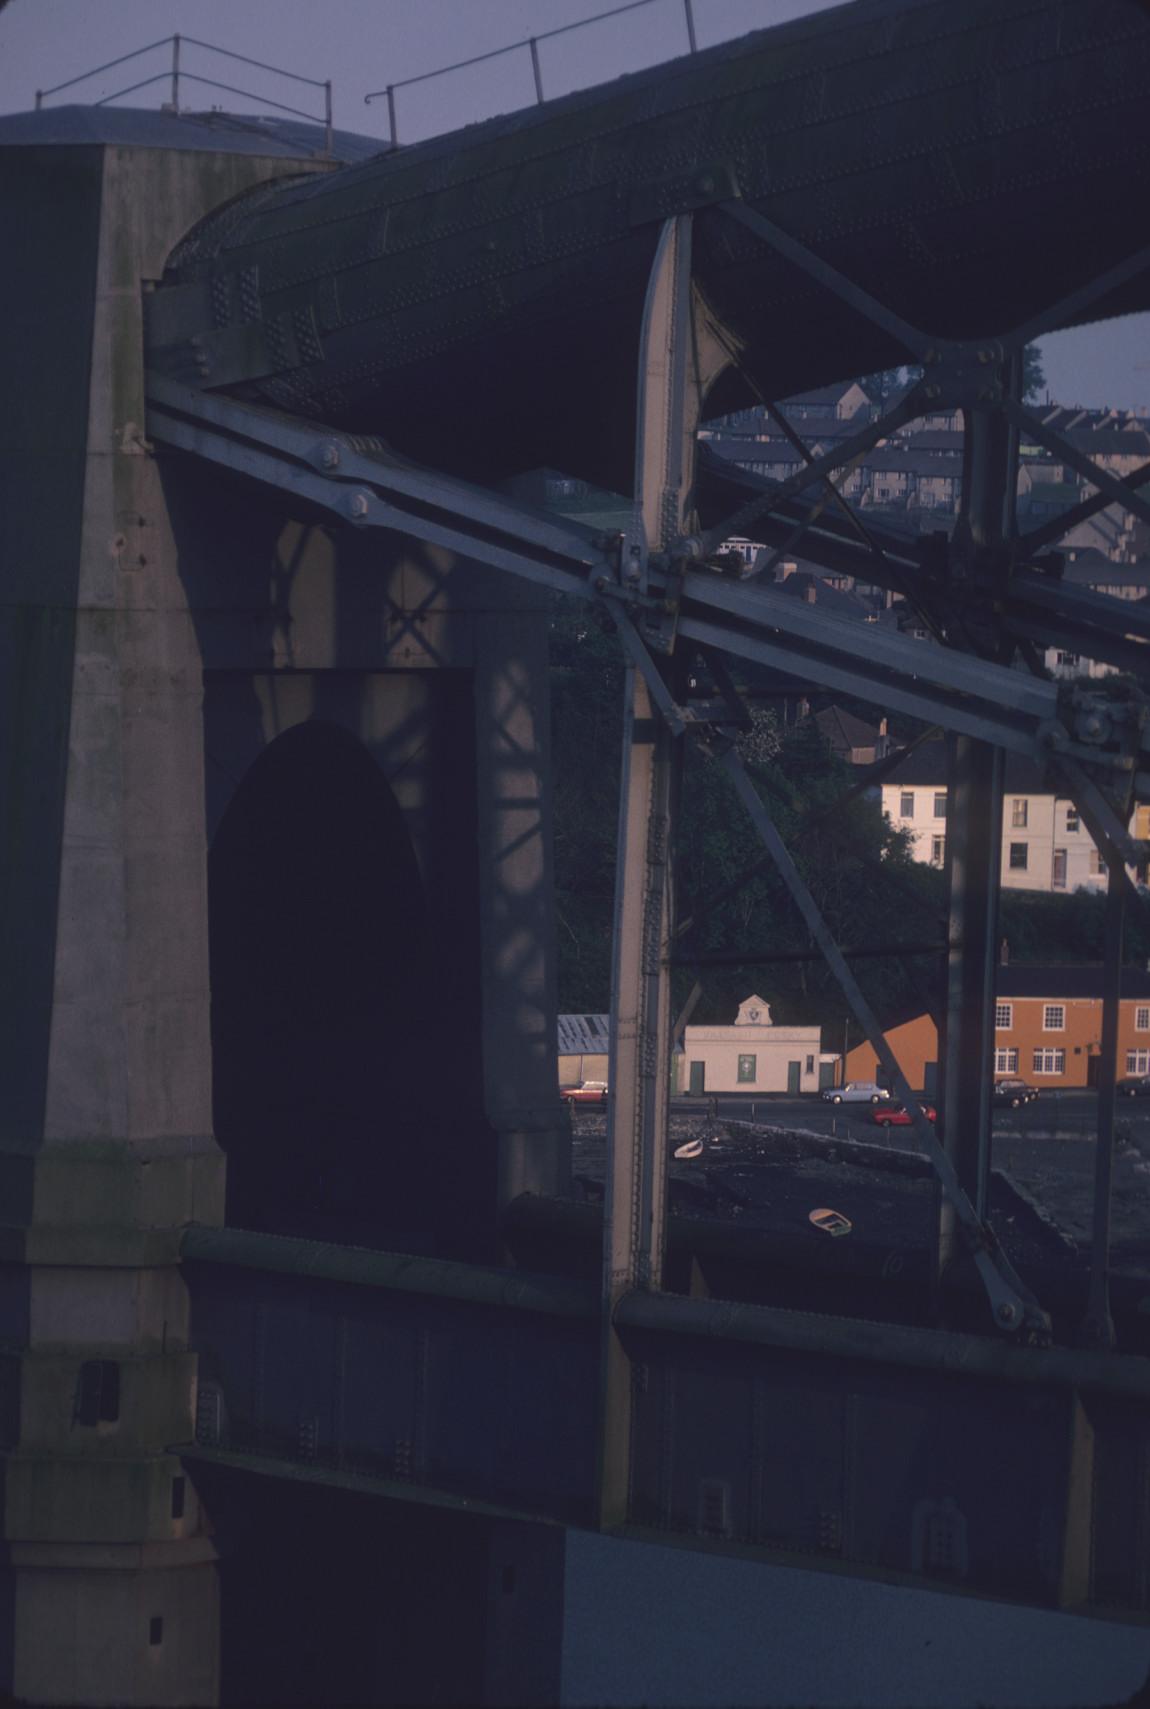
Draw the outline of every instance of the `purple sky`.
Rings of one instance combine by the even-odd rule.
[[[13,0],[0,11],[0,113],[29,109],[37,88],[46,88],[177,31],[304,75],[333,81],[336,124],[368,135],[385,136],[388,117],[383,99],[365,106],[364,93],[607,10],[613,0],[325,0],[320,6],[299,0]],[[1043,359],[1051,394],[1060,402],[1150,409],[1150,315],[1066,332],[1043,341]],[[677,55],[687,47],[682,0],[654,0],[628,14],[540,45],[545,91],[556,95]],[[401,139],[409,142],[529,102],[533,97],[529,55],[525,50],[400,92],[397,98]],[[829,0],[692,0],[700,46],[825,8]],[[182,68],[318,112],[322,93],[184,46]],[[94,101],[165,67],[159,50],[52,99]],[[182,92],[192,105],[258,110],[256,105],[186,81]],[[168,95],[165,83],[127,97],[128,105],[157,105]]]

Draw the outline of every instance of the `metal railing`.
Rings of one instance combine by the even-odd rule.
[[[529,52],[537,104],[545,101],[539,44],[554,38],[657,3],[663,0],[629,0],[625,4],[481,54],[391,83],[364,96],[364,103],[369,105],[375,99],[387,97],[390,146],[399,147],[398,125],[395,97],[397,91],[444,76],[457,71],[515,53]],[[680,0],[685,18],[689,53],[698,51],[692,0]]]
[[[115,67],[166,47],[171,48],[170,65],[163,70],[103,97],[93,105],[100,106],[161,82],[170,81],[170,108],[177,115],[180,111],[180,80],[235,94],[315,124],[323,122],[325,133],[325,153],[331,154],[333,135],[332,82],[303,76],[195,38],[174,34],[114,59],[50,88],[35,90],[35,108],[41,110],[45,98],[90,80]],[[183,46],[193,47],[324,91],[324,111],[322,116],[299,109],[254,92],[181,68],[181,50]]]

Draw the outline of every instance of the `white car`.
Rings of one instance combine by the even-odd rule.
[[[875,1104],[888,1100],[892,1094],[876,1082],[849,1082],[840,1087],[825,1090],[822,1094],[823,1100],[838,1104],[845,1102],[864,1102]]]

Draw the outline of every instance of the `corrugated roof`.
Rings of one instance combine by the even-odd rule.
[[[561,1054],[585,1054],[606,1052],[609,1044],[609,1014],[569,1014],[558,1016],[558,1049]]]

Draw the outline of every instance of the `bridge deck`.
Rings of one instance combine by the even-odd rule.
[[[1007,1347],[974,1336],[667,1295],[629,1294],[616,1313],[636,1374],[630,1525],[681,1539],[951,1586],[1042,1606],[1104,1609],[1136,1618],[1150,1613],[1150,1577],[1146,1565],[1150,1374],[1142,1359]],[[201,1369],[197,1454],[239,1470],[338,1483],[397,1499],[586,1526],[594,1521],[600,1331],[592,1291],[572,1281],[227,1230],[190,1230],[184,1248]]]

